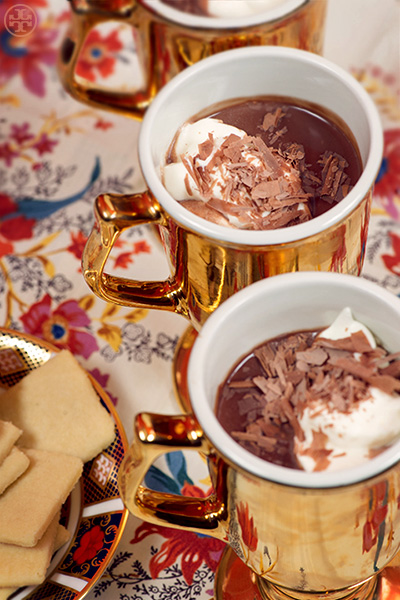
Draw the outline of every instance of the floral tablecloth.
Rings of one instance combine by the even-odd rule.
[[[70,17],[67,0],[24,0],[38,19],[30,36],[14,36],[4,26],[6,11],[17,2],[2,0],[0,8],[0,326],[32,334],[62,348],[69,348],[85,369],[91,373],[112,398],[130,441],[134,415],[141,410],[169,413],[180,412],[173,390],[172,359],[177,341],[188,325],[182,317],[161,311],[134,310],[110,305],[93,296],[84,282],[80,268],[82,250],[93,223],[93,200],[100,192],[130,192],[144,188],[137,157],[138,122],[104,111],[91,109],[70,98],[61,87],[54,63]],[[350,71],[371,94],[380,112],[385,132],[384,158],[376,184],[363,276],[400,295],[400,0],[329,0],[324,55]],[[125,532],[104,574],[87,595],[87,599],[156,600],[212,599],[215,569],[225,546],[208,537],[145,524],[130,516]],[[90,34],[79,67],[79,74],[94,82],[101,79],[111,86],[135,71],[135,54],[132,32],[115,23]],[[122,235],[110,260],[114,273],[146,279],[165,277],[167,268],[161,248],[151,229],[143,227]],[[189,495],[206,496],[209,484],[197,462],[192,463],[182,453],[174,453],[163,465],[153,467],[147,483],[155,488]],[[381,600],[400,598],[400,573],[392,567],[382,582]]]

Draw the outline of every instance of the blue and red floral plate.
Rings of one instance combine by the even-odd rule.
[[[12,600],[80,600],[91,589],[101,576],[112,556],[122,535],[129,514],[119,494],[117,479],[118,470],[127,447],[126,435],[111,400],[94,378],[87,374],[102,403],[115,420],[115,437],[113,442],[95,458],[85,464],[82,477],[63,507],[61,521],[70,532],[70,540],[53,556],[45,582],[39,586],[20,588],[11,596]],[[7,388],[16,383],[32,370],[48,360],[58,349],[45,342],[27,334],[0,328],[0,387]]]

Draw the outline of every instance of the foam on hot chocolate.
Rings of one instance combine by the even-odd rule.
[[[365,462],[392,444],[400,435],[400,353],[390,355],[378,344],[369,329],[354,319],[350,309],[345,308],[330,327],[320,332],[298,332],[272,340],[258,348],[231,373],[220,391],[217,415],[224,428],[245,448],[271,462],[308,471],[337,470],[356,466]]]

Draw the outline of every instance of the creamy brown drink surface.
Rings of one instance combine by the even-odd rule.
[[[219,390],[215,414],[225,430],[241,445],[254,454],[272,463],[290,468],[320,471],[327,469],[337,462],[336,469],[358,464],[379,453],[400,435],[400,425],[393,431],[389,421],[395,418],[389,410],[399,411],[400,369],[399,353],[390,356],[379,344],[373,348],[363,332],[358,331],[345,338],[339,339],[324,338],[320,331],[302,331],[273,339],[256,348],[242,359],[231,371]],[[381,427],[373,412],[387,412],[388,423]],[[343,419],[348,419],[349,436],[343,425]],[[357,427],[361,432],[357,448],[354,443],[357,438]]]
[[[200,16],[230,18],[239,17],[243,17],[263,12],[280,5],[286,0],[161,0],[162,3],[168,5],[177,10],[191,14]]]
[[[161,0],[161,2],[183,12],[198,15],[205,16],[209,16],[208,7],[208,0]]]
[[[343,199],[356,183],[362,172],[362,164],[356,143],[351,132],[339,117],[314,104],[307,103],[291,98],[266,96],[229,102],[223,106],[211,107],[191,120],[177,134],[167,154],[163,171],[163,182],[168,191],[189,210],[215,223],[243,229],[273,229],[295,225],[309,220],[325,212]]]

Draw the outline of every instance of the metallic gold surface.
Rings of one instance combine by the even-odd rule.
[[[297,592],[284,590],[267,582],[260,577],[256,580],[263,600],[374,600],[374,596],[378,582],[378,577],[373,577],[364,583],[351,588],[344,590],[317,593]]]
[[[214,596],[215,600],[263,600],[257,584],[258,578],[254,572],[249,569],[230,547],[226,545],[216,571],[214,590]]]
[[[400,509],[397,501],[400,491],[400,464],[395,465],[386,472],[368,480],[337,488],[298,488],[275,483],[246,472],[230,461],[229,457],[217,454],[200,429],[191,415],[174,416],[142,414],[137,415],[135,439],[121,467],[119,483],[122,497],[129,511],[139,518],[154,523],[205,533],[226,541],[242,561],[262,580],[259,584],[261,596],[269,600],[310,600],[370,600],[376,583],[376,576],[396,555],[400,547]],[[207,499],[181,497],[155,492],[143,486],[142,481],[149,466],[161,454],[177,448],[184,450],[193,449],[206,454],[214,491]],[[377,533],[377,542],[370,548],[366,542],[365,531],[367,526],[376,520],[383,510],[385,514],[384,525]]]
[[[134,440],[129,451],[125,457],[119,473],[119,487],[125,504],[130,511],[141,518],[153,523],[163,523],[167,521],[170,526],[178,527],[182,524],[195,531],[202,532],[206,531],[222,539],[224,534],[220,524],[221,516],[226,512],[222,494],[215,494],[204,500],[184,497],[153,491],[141,485],[143,479],[149,468],[159,455],[176,450],[196,450],[203,453],[209,454],[208,444],[194,418],[190,415],[180,415],[172,417],[147,413],[140,413],[135,419]]]
[[[212,239],[180,226],[166,214],[162,208],[149,192],[129,196],[105,194],[98,197],[95,204],[96,225],[91,233],[84,251],[82,263],[84,278],[94,293],[106,301],[126,306],[153,308],[171,311],[186,317],[196,329],[200,329],[210,314],[225,300],[239,290],[258,280],[281,273],[296,271],[332,271],[359,275],[363,264],[370,210],[371,194],[371,189],[352,213],[329,229],[304,239],[281,245],[249,246],[235,245]],[[107,259],[119,235],[126,229],[144,223],[158,224],[161,238],[170,267],[171,276],[164,281],[137,281],[116,277],[105,272]]]
[[[172,366],[172,373],[174,390],[175,396],[178,402],[181,411],[185,413],[192,413],[192,409],[188,387],[187,375],[188,363],[191,351],[197,335],[197,331],[191,326],[189,326],[182,335],[178,341],[174,354]]]
[[[288,591],[277,588],[268,583],[265,579],[259,577],[240,560],[231,547],[227,546],[217,567],[214,591],[214,600],[289,600]],[[343,590],[339,592],[341,600],[380,600],[380,585],[381,573],[376,578],[372,578],[362,585],[347,591],[347,596],[343,599]],[[335,600],[335,596],[325,594],[301,593],[297,595],[300,600]]]
[[[298,48],[321,54],[323,46],[324,26],[326,11],[326,0],[307,0],[301,8],[281,19],[244,29],[207,29],[183,27],[147,9],[135,0],[105,0],[98,2],[87,0],[71,0],[72,19],[70,28],[62,44],[58,66],[60,77],[65,89],[77,100],[96,107],[119,112],[140,120],[152,100],[160,89],[180,71],[206,57],[228,49],[246,46],[275,45]],[[75,69],[86,38],[92,29],[111,19],[131,26],[136,30],[137,50],[145,80],[144,88],[129,92],[98,87],[76,76]]]

